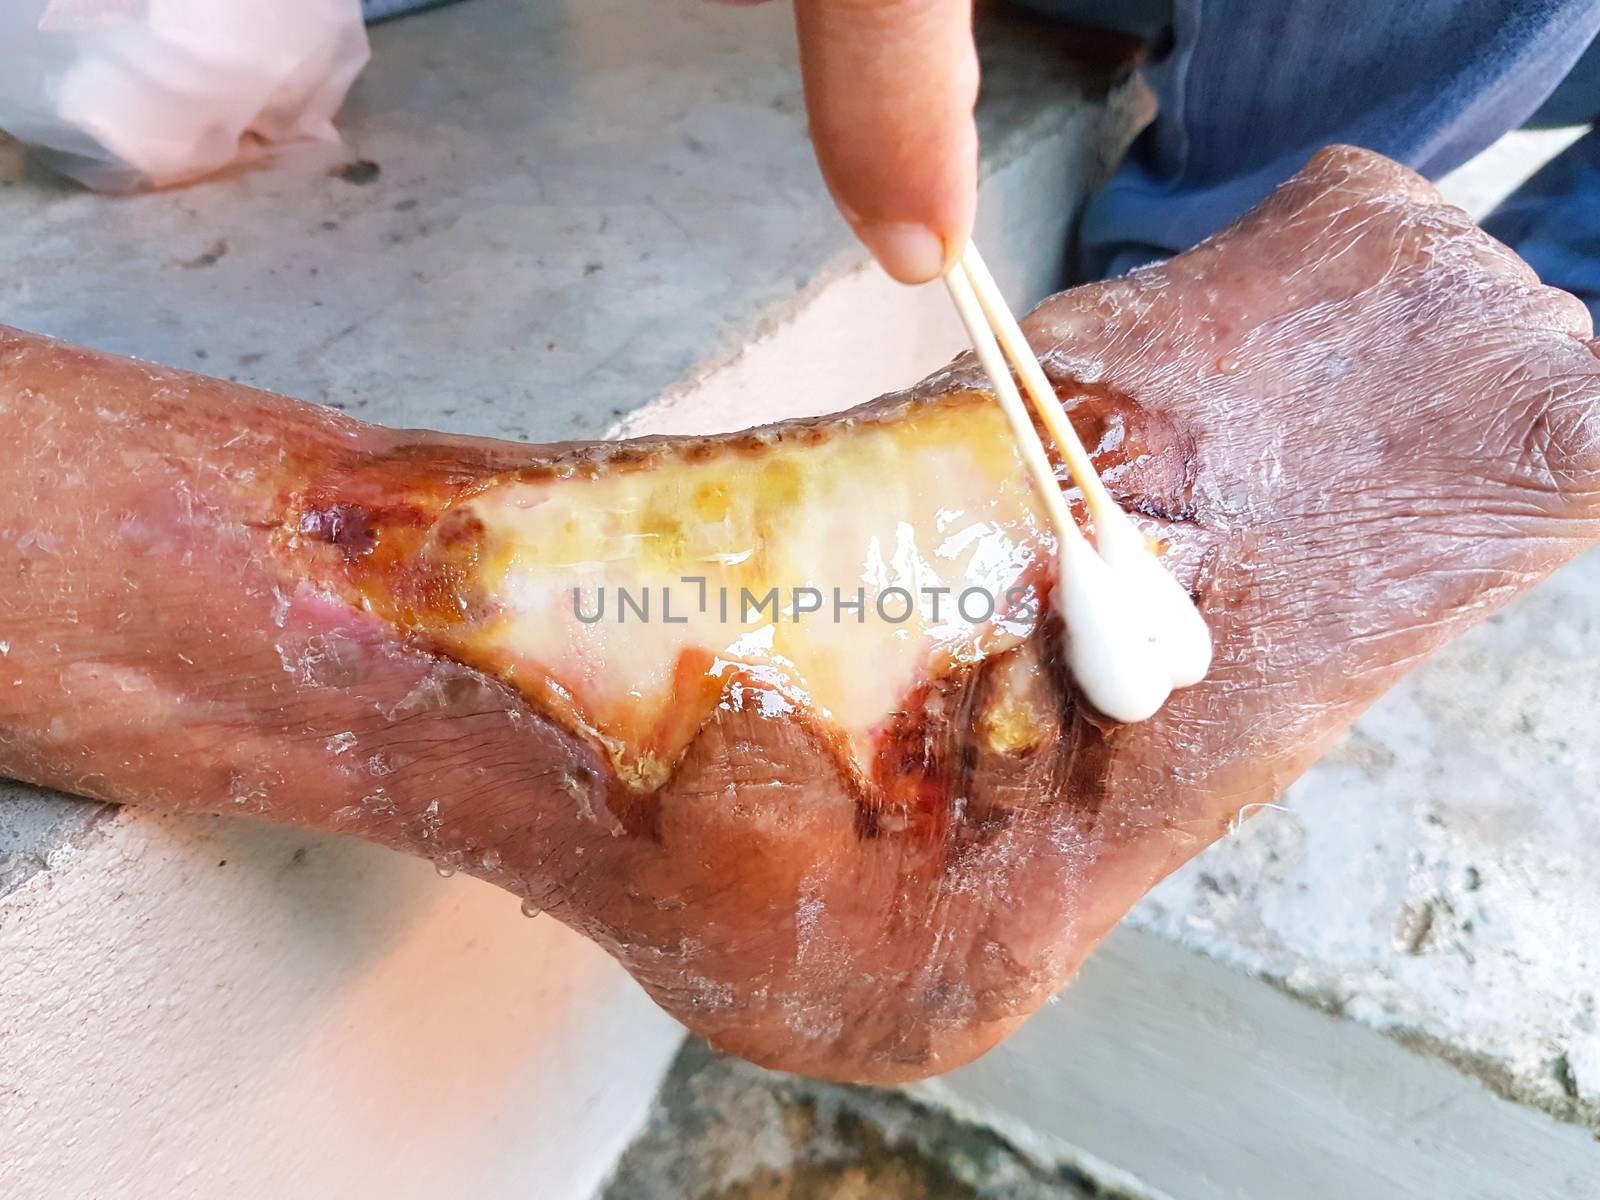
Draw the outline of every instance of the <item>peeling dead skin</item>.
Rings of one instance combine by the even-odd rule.
[[[1217,649],[1212,674],[1143,726],[1111,726],[1079,706],[1061,664],[1055,618],[970,653],[922,662],[865,741],[816,706],[767,704],[762,679],[738,671],[640,716],[651,737],[672,713],[670,767],[654,788],[618,778],[602,711],[544,661],[572,702],[555,703],[483,632],[497,602],[478,497],[515,485],[580,489],[624,474],[665,479],[790,447],[817,472],[866,426],[908,438],[919,420],[979,417],[979,374],[965,359],[910,392],[836,418],[729,438],[538,448],[377,429],[249,390],[0,333],[0,415],[21,440],[0,476],[0,771],[85,794],[170,809],[241,812],[365,836],[501,882],[607,946],[667,1009],[719,1045],[766,1064],[833,1078],[896,1080],[948,1070],[989,1048],[1052,994],[1147,887],[1223,833],[1242,807],[1270,800],[1420,657],[1593,542],[1600,533],[1600,366],[1583,306],[1548,288],[1413,175],[1371,154],[1334,148],[1228,232],[1166,264],[1048,300],[1025,324],[1120,500],[1150,517],[1211,625]],[[1122,414],[1118,430],[1093,428],[1101,408]]]

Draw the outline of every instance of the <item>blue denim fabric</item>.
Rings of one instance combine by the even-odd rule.
[[[364,19],[370,24],[455,2],[455,0],[361,0],[361,6]]]
[[[1104,277],[1186,248],[1235,219],[1295,171],[1322,145],[1341,141],[1371,148],[1436,179],[1528,120],[1549,101],[1549,116],[1589,121],[1600,115],[1600,45],[1585,55],[1600,30],[1600,2],[1584,0],[1165,0],[1171,22],[1152,45],[1159,57],[1146,72],[1161,109],[1116,177],[1088,206],[1081,229],[1080,272],[1083,278]],[[1576,291],[1600,311],[1595,258],[1600,219],[1600,149],[1592,132],[1497,213],[1490,227],[1532,261],[1549,281]],[[1028,0],[1030,6],[1087,24],[1128,28],[1127,6],[1110,0]],[[1161,25],[1144,0],[1133,23],[1146,34]]]
[[[1546,283],[1564,289],[1585,300],[1600,325],[1600,126],[1591,130],[1545,166],[1483,222],[1485,230],[1518,251]]]

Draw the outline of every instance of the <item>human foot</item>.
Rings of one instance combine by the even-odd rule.
[[[907,393],[837,417],[722,438],[536,448],[371,428],[306,405],[10,334],[0,335],[0,410],[20,441],[0,467],[0,771],[87,795],[174,810],[233,811],[365,836],[498,882],[607,946],[664,1006],[719,1045],[768,1064],[830,1077],[893,1080],[942,1071],[980,1054],[1044,1002],[1147,887],[1221,834],[1243,807],[1270,799],[1418,658],[1600,535],[1600,366],[1581,305],[1546,288],[1413,175],[1373,155],[1335,148],[1230,231],[1165,265],[1051,299],[1026,324],[1113,493],[1142,518],[1206,613],[1217,647],[1212,674],[1143,726],[1115,726],[1081,705],[1061,667],[1047,581],[1054,549],[981,378],[963,361]],[[783,607],[825,607],[776,624],[742,604],[777,587]]]

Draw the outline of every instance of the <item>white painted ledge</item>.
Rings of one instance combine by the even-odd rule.
[[[430,865],[352,841],[316,838],[232,821],[137,817],[105,822],[0,903],[0,1195],[61,1198],[155,1197],[584,1197],[591,1194],[637,1127],[680,1037],[677,1029],[600,950],[549,919],[527,920],[513,897],[472,879],[440,879]]]

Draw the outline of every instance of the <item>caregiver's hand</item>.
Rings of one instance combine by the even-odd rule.
[[[922,283],[942,275],[970,236],[976,197],[977,138],[973,115],[979,77],[972,33],[972,0],[794,0],[810,126],[822,171],[841,213],[888,273],[904,283]]]

